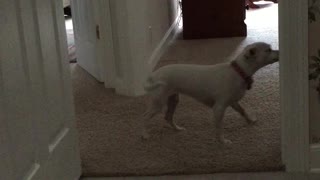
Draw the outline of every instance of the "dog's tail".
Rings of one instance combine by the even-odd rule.
[[[144,85],[144,87],[145,91],[149,92],[154,90],[161,86],[165,86],[166,84],[164,82],[160,81],[155,81],[153,77],[151,76],[149,77],[148,77]]]

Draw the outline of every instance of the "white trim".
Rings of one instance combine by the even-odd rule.
[[[36,163],[35,163],[27,174],[25,178],[22,179],[27,180],[32,180],[38,172],[41,166],[40,164]]]
[[[280,84],[282,135],[282,158],[288,172],[309,172],[309,92],[308,69],[308,1],[304,0],[296,0],[294,1],[279,1],[279,14],[280,62]]]
[[[312,152],[312,150],[317,150],[317,148],[319,152],[320,150],[320,144],[313,144],[309,147],[312,147],[310,148]]]
[[[64,140],[67,135],[68,134],[70,129],[68,128],[63,128],[56,136],[52,142],[52,143],[49,144],[48,149],[50,153],[54,153],[53,152],[57,147],[57,146],[61,144],[62,140]]]
[[[153,71],[152,70],[156,65],[159,61],[162,55],[168,48],[170,43],[176,39],[177,33],[177,28],[182,18],[182,14],[180,10],[175,20],[164,36],[163,38],[155,49],[152,53],[148,61],[149,70]]]
[[[320,144],[315,144],[310,146],[310,169],[311,169],[310,171],[314,173],[320,173]]]
[[[117,77],[115,80],[115,89],[117,93],[123,95],[128,95],[129,97],[130,93],[128,88],[125,84],[124,81],[125,80]]]
[[[129,43],[130,45],[129,36],[130,28],[128,20],[129,16],[127,0],[121,1],[109,1],[107,11],[109,11],[106,23],[111,27],[106,27],[110,32],[111,34],[108,33],[108,40],[114,42],[111,44],[106,44],[106,46],[112,46],[113,50],[112,56],[110,53],[111,59],[107,59],[106,70],[106,79],[105,88],[113,88],[117,94],[132,96],[132,89],[130,86],[132,83],[133,71],[131,63],[132,56],[129,52]]]
[[[310,173],[313,173],[320,174],[320,168],[311,168]]]

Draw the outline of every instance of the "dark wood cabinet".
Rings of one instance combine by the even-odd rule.
[[[195,39],[208,38],[231,37],[241,37],[247,35],[247,28],[245,22],[244,22],[246,14],[245,4],[245,0],[219,0],[182,0],[183,24],[183,35],[184,39]]]

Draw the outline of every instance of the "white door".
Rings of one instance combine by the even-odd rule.
[[[90,74],[99,81],[104,82],[102,73],[100,69],[101,65],[98,59],[98,55],[97,42],[100,37],[100,28],[98,25],[96,13],[97,4],[98,0],[77,0],[71,2],[72,13],[74,25],[76,50],[77,56],[77,63]]]
[[[73,180],[79,178],[81,173],[77,133],[75,127],[75,120],[67,53],[67,46],[62,4],[62,0],[0,0],[0,124],[0,179],[6,180],[25,179],[36,180]]]

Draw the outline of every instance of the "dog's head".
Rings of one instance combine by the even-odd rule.
[[[244,50],[244,55],[245,61],[246,61],[251,64],[252,63],[256,64],[258,66],[262,67],[276,62],[279,61],[279,51],[277,50],[273,50],[269,44],[262,42],[258,42],[248,45]]]

